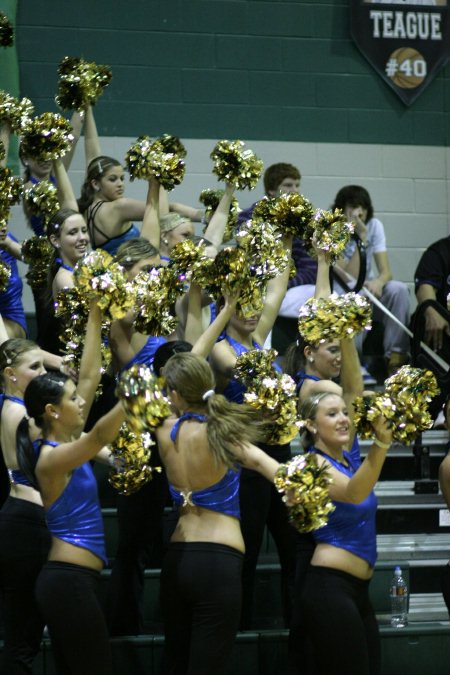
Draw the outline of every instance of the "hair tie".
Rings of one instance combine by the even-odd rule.
[[[213,389],[209,389],[211,390],[208,390],[203,394],[202,399],[205,401],[213,395],[215,394],[215,391]]]

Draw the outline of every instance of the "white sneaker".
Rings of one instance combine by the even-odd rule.
[[[363,381],[363,384],[368,386],[375,385],[377,384],[377,380],[370,373],[366,368],[365,366],[361,365],[361,373]]]

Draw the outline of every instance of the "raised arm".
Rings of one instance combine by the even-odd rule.
[[[267,287],[267,291],[262,312],[256,329],[254,333],[254,338],[259,344],[263,345],[273,327],[286,292],[290,269],[289,263],[282,273],[269,281]],[[292,236],[284,236],[285,249],[290,253],[292,245]]]
[[[224,194],[212,216],[204,233],[205,238],[213,244],[218,249],[222,243],[223,239],[223,235],[227,224],[230,209],[235,189],[234,185],[226,183]]]
[[[201,290],[199,286],[192,283],[189,291],[188,316],[186,324],[185,339],[193,344],[192,352],[201,356],[207,358],[215,344],[218,338],[225,329],[236,307],[238,296],[232,297],[225,296],[225,304],[216,317],[203,332],[202,328],[201,319],[202,301]]]
[[[72,128],[73,141],[70,150],[64,157],[62,161],[66,170],[68,170],[72,161],[76,148],[78,142],[82,131],[85,114],[84,111],[74,111],[70,120]]]
[[[151,178],[148,182],[148,188],[147,197],[144,215],[142,223],[141,236],[145,238],[158,250],[160,245],[160,231],[159,208],[159,198],[160,186],[156,178]]]
[[[102,154],[99,139],[97,128],[92,108],[92,106],[88,105],[85,111],[84,138],[86,168],[90,163],[91,161]]]
[[[85,401],[83,412],[86,420],[93,402],[97,388],[99,384],[101,375],[101,336],[102,314],[99,308],[96,300],[91,300],[89,315],[87,323],[86,332],[78,379],[77,392]]]
[[[79,210],[76,198],[64,164],[63,160],[59,158],[53,161],[53,170],[57,184],[57,191],[60,208],[69,208],[75,211]]]

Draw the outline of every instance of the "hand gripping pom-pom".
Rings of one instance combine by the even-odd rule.
[[[370,330],[372,313],[369,301],[365,298],[352,292],[344,295],[332,294],[327,298],[309,299],[300,309],[298,324],[299,332],[308,344],[317,345],[326,341],[339,340],[353,337],[363,330]]]
[[[60,64],[58,68],[60,79],[58,86],[58,93],[55,99],[60,108],[64,110],[69,110],[73,109],[79,111],[83,110],[88,105],[94,105],[103,92],[106,86],[110,83],[112,76],[111,70],[106,66],[83,60],[85,59],[74,57],[65,57]]]
[[[329,496],[329,485],[331,481],[327,470],[325,466],[318,467],[316,457],[312,452],[305,455],[299,455],[285,464],[280,465],[276,473],[274,482],[277,490],[283,494],[283,500],[286,504],[290,521],[299,532],[306,533],[316,530],[326,525],[330,514],[335,508]]]
[[[121,494],[127,496],[136,492],[144,485],[151,480],[154,471],[160,472],[162,468],[150,466],[151,449],[155,444],[149,432],[135,434],[125,422],[121,428],[118,437],[110,446],[113,467],[109,476],[109,483]]]
[[[137,433],[153,430],[160,426],[171,414],[170,403],[163,391],[163,382],[152,374],[151,370],[144,366],[135,365],[121,375],[116,390],[116,394],[123,403],[126,413],[127,422],[131,430]]]
[[[31,157],[39,161],[48,161],[60,158],[70,151],[74,138],[72,132],[72,128],[69,122],[62,115],[45,112],[41,116],[33,118],[29,123],[22,139],[22,148],[23,154]]]

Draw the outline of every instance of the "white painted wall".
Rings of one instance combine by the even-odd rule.
[[[329,208],[338,190],[345,184],[359,184],[364,186],[371,195],[377,217],[384,223],[394,278],[407,282],[411,289],[411,303],[414,307],[413,274],[421,254],[430,243],[450,234],[450,147],[421,146],[305,143],[254,141],[247,143],[263,161],[265,167],[280,160],[297,165],[302,173],[301,191],[316,207]],[[184,182],[173,191],[171,198],[176,201],[199,206],[198,197],[202,189],[219,187],[216,177],[211,173],[213,164],[209,156],[217,140],[183,140],[188,152],[186,160],[187,169]],[[122,160],[134,138],[120,138],[104,137],[102,141],[102,152]],[[82,142],[76,150],[70,173],[76,195],[78,195],[84,174],[84,158]],[[25,227],[20,207],[14,207],[10,230],[20,239],[28,238],[31,232]],[[261,180],[255,191],[238,193],[239,204],[244,208],[264,195]],[[141,181],[135,181],[127,186],[127,196],[145,200],[146,185]],[[34,308],[31,294],[25,283],[24,301],[26,312],[33,312]]]

